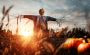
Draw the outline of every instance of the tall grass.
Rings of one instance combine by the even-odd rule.
[[[10,6],[7,10],[5,6],[3,6],[2,11],[3,17],[2,15],[1,21],[0,30],[2,30],[4,23],[3,25],[3,21],[7,15],[8,17],[7,22],[8,20],[8,22],[6,26],[9,24],[9,19],[10,21],[9,14],[10,10],[14,7],[12,6],[14,5]]]

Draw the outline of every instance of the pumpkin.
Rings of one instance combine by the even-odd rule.
[[[66,49],[73,48],[77,48],[79,44],[83,43],[83,40],[79,38],[70,38],[66,40],[64,44],[64,48],[68,48]]]
[[[78,47],[77,49],[79,53],[87,53],[87,51],[90,55],[89,51],[90,53],[90,43],[81,43]]]

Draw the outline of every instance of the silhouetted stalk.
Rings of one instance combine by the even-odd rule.
[[[19,15],[17,18],[17,23],[16,34],[18,34],[18,21]]]
[[[12,8],[14,6],[11,6],[6,10],[4,5],[2,11],[3,17],[1,19],[1,23],[0,30],[2,30],[3,25],[3,21],[8,14]],[[9,21],[9,16],[8,19]]]

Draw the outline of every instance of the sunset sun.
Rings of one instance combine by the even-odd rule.
[[[18,34],[24,37],[28,37],[33,35],[33,22],[31,21],[28,22],[30,23],[26,23],[25,20],[21,20],[23,21],[19,24],[19,30]],[[27,20],[26,19],[26,21],[27,21]]]
[[[19,34],[25,37],[32,36],[33,35],[33,31],[28,31],[22,30]]]

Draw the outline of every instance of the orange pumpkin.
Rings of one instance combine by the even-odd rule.
[[[83,53],[90,52],[90,43],[81,43],[78,47],[78,51],[79,53]]]
[[[64,48],[77,48],[79,44],[83,43],[83,40],[78,38],[70,38],[66,40],[64,44]]]

